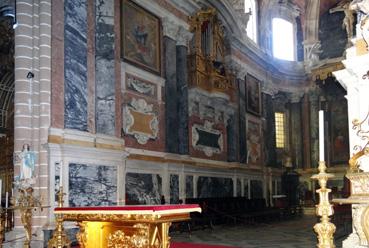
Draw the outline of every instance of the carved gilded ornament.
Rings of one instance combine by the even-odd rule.
[[[123,129],[126,134],[133,135],[139,144],[143,145],[147,143],[149,139],[156,139],[158,135],[159,129],[159,122],[158,118],[156,114],[153,110],[153,105],[148,103],[143,99],[137,99],[133,98],[129,105],[126,105],[123,109]]]
[[[369,111],[367,115],[362,122],[357,119],[352,120],[353,127],[351,129],[356,130],[356,134],[362,141],[366,142],[364,146],[359,145],[355,145],[354,147],[354,151],[358,151],[350,158],[349,163],[351,172],[353,172],[361,170],[365,172],[369,172],[369,155],[368,157],[369,151],[369,127],[368,129],[369,123]],[[366,129],[363,127],[366,126]]]
[[[122,230],[118,230],[108,235],[108,248],[129,248],[133,247],[140,248],[148,247],[149,243],[149,226],[146,224],[137,224],[133,226],[133,227],[137,229],[134,233],[134,234],[129,236],[125,234]],[[158,247],[156,246],[150,246],[153,247]]]
[[[234,77],[232,73],[230,73],[225,64],[225,54],[224,29],[217,17],[217,11],[213,8],[208,8],[210,9],[200,11],[190,18],[190,31],[194,33],[194,36],[192,40],[189,58],[189,82],[190,86],[197,87],[208,92],[220,92],[231,97],[234,95]]]

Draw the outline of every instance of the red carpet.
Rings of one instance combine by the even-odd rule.
[[[176,243],[171,243],[170,248],[236,248],[238,247],[224,246],[212,245],[200,244],[186,243],[182,243],[174,242]]]

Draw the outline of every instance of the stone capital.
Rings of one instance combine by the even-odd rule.
[[[267,82],[262,82],[261,87],[261,91],[266,94],[273,96],[277,94],[279,91],[273,84],[271,81],[265,81]]]
[[[166,17],[162,19],[163,32],[163,36],[166,36],[174,40],[176,40],[176,39],[178,32],[179,27],[175,22],[175,21],[167,17]]]
[[[189,41],[192,39],[193,35],[190,31],[181,26],[178,29],[177,35],[176,38],[177,42],[177,46],[188,46]]]

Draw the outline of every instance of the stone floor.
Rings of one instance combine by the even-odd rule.
[[[204,230],[199,230],[193,231],[191,235],[185,232],[181,233],[176,231],[171,233],[172,241],[204,244],[221,245],[225,245],[237,247],[248,248],[309,248],[316,247],[317,241],[317,237],[313,231],[313,227],[317,220],[315,216],[305,216],[294,219],[282,221],[283,222],[275,222],[267,224],[228,226],[215,226],[213,230],[208,229]],[[338,248],[342,247],[342,241],[345,237],[339,237],[335,242],[336,247]]]

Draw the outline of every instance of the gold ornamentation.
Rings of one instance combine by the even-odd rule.
[[[363,147],[359,145],[355,145],[354,148],[355,151],[358,151],[351,157],[349,161],[350,171],[353,172],[358,172],[360,168],[359,169],[358,159],[364,155],[368,155],[369,153],[369,130],[364,130],[363,128],[363,124],[369,125],[369,111],[363,121],[359,121],[358,119],[354,119],[352,122],[353,126],[351,129],[356,130],[356,134],[361,140],[366,141],[366,143]]]
[[[55,215],[56,219],[56,228],[53,234],[53,237],[49,240],[48,244],[48,248],[62,248],[66,247],[69,248],[71,243],[66,234],[64,230],[63,221],[63,215],[61,214],[57,214]],[[63,207],[64,200],[63,199],[64,194],[63,191],[63,186],[60,186],[58,196],[58,207]]]
[[[333,235],[336,229],[335,225],[330,222],[329,216],[333,215],[333,208],[329,201],[329,193],[332,191],[326,187],[328,179],[334,177],[334,175],[326,173],[326,166],[324,161],[320,161],[318,169],[319,173],[312,176],[311,178],[318,181],[321,188],[315,191],[319,194],[319,203],[316,207],[316,214],[321,217],[321,222],[316,224],[314,227],[314,231],[318,234],[318,240],[319,242],[317,246],[319,248],[335,248],[333,240]]]
[[[84,248],[87,247],[87,233],[85,229],[86,227],[86,223],[82,222],[78,222],[79,230],[79,231],[76,235],[77,240],[79,244],[80,248]]]
[[[234,75],[225,67],[225,47],[223,27],[217,17],[217,11],[213,8],[208,8],[210,9],[200,11],[190,18],[190,31],[194,33],[194,45],[189,56],[189,80],[191,85],[202,89],[209,92],[215,91],[224,93],[228,95],[232,98],[234,94]]]
[[[44,209],[41,205],[41,200],[33,196],[34,191],[32,187],[29,187],[25,188],[18,188],[19,196],[17,199],[11,199],[11,202],[14,207],[15,210],[20,210],[21,216],[21,221],[24,227],[26,234],[26,239],[24,242],[23,247],[26,248],[30,248],[30,244],[32,236],[32,215],[33,217],[32,211],[37,208],[41,208],[42,211]]]
[[[126,235],[122,230],[118,230],[113,233],[109,234],[108,239],[108,248],[129,248],[133,247],[140,248],[148,247],[149,243],[149,226],[145,224],[137,224],[132,227],[137,228],[139,228],[137,232],[130,236]]]

